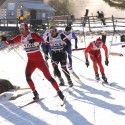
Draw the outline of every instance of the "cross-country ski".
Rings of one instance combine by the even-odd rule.
[[[39,98],[41,99],[33,100],[21,106],[18,107],[23,108],[34,103],[37,103],[45,99],[46,98]]]

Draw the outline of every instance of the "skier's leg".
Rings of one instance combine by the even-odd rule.
[[[102,63],[99,64],[101,75],[102,73],[102,79],[105,80],[103,81],[107,83],[108,81],[107,82],[107,77],[105,76],[104,69]]]
[[[60,82],[60,84],[58,85],[63,86],[64,85],[64,81],[61,75],[61,73],[58,67],[58,65],[60,58],[60,52],[54,52],[51,54],[52,58],[52,62],[51,60],[54,71],[54,76],[57,76]]]
[[[91,59],[93,63],[93,68],[95,73],[95,77],[98,81],[99,77],[98,68],[97,64],[97,60],[95,56],[90,56]],[[98,78],[97,79],[97,77],[98,77]]]
[[[62,56],[60,58],[60,62],[62,70],[64,73],[68,81],[70,87],[74,86],[73,85],[72,81],[70,77],[70,75],[66,67],[66,57],[67,59],[66,54],[64,51],[60,56]]]
[[[60,82],[60,84],[58,85],[63,86],[64,85],[64,81],[61,75],[61,72],[59,71],[58,64],[53,62],[52,64],[54,71],[54,76],[57,76]]]
[[[26,79],[28,83],[28,84],[32,91],[35,91],[35,87],[33,82],[31,78],[31,76],[33,72],[35,69],[35,65],[32,63],[28,61],[25,71]]]
[[[67,51],[68,55],[69,65],[68,66],[69,70],[72,70],[72,54],[71,47],[69,47]]]
[[[44,60],[43,59],[42,57],[41,60],[38,64],[38,68],[42,71],[47,80],[50,81],[50,82],[54,88],[57,92],[58,96],[63,100],[64,99],[64,95],[63,94],[59,88],[57,83],[53,77],[51,75],[46,65],[45,64]]]
[[[98,64],[101,74],[104,75],[105,73],[104,72],[104,68],[101,62],[98,62]]]
[[[98,59],[98,66],[99,66],[102,77],[102,79],[105,81],[103,82],[107,82],[107,79],[104,72],[104,68],[102,64],[102,59],[101,54]]]
[[[69,86],[72,87],[73,85],[70,75],[66,67],[67,66],[62,65],[61,67],[63,72],[64,72],[65,75],[67,79]]]
[[[61,77],[61,74],[58,67],[58,63],[54,62],[52,62],[53,70],[54,70],[53,73],[54,71],[54,76],[57,76],[58,78]]]
[[[35,68],[35,64],[29,61],[28,61],[25,71],[26,79],[28,84],[32,91],[34,95],[33,99],[35,100],[40,98],[39,97],[39,96],[37,92],[34,84],[31,78],[31,76],[36,67]]]

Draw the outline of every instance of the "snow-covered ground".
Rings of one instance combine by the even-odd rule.
[[[82,82],[77,83],[73,77],[72,78],[74,85],[73,90],[72,88],[72,93],[65,91],[66,87],[60,87],[66,97],[67,102],[62,108],[60,105],[60,99],[56,95],[55,91],[50,84],[44,77],[41,71],[36,69],[32,77],[35,83],[37,89],[41,98],[45,98],[43,100],[37,103],[34,103],[25,107],[21,108],[18,106],[22,106],[31,101],[33,96],[31,92],[23,96],[11,101],[8,100],[8,96],[13,95],[27,91],[31,90],[22,90],[14,92],[10,92],[6,93],[7,97],[0,95],[0,124],[3,125],[125,125],[125,100],[124,102],[125,95],[125,80],[124,73],[125,57],[115,56],[109,55],[109,65],[108,67],[104,65],[105,73],[107,77],[109,82],[112,83],[112,86],[103,86],[99,83],[94,80],[94,74],[92,66],[92,62],[90,60],[90,65],[88,69],[84,63],[85,60],[83,51],[73,51],[73,66],[74,70],[80,78]],[[16,49],[9,52],[5,51],[0,51],[0,59],[1,57],[0,66],[0,75],[2,79],[7,79],[11,81],[13,85],[24,87],[28,87],[26,82],[24,73],[27,60],[25,52],[21,49]],[[108,42],[112,40],[112,37],[108,37],[108,38],[107,43],[109,50],[115,52],[122,52],[121,45],[115,46],[110,47],[110,42]],[[79,48],[84,47],[89,43],[84,43],[84,39],[83,42],[79,42]],[[86,38],[86,42],[91,41],[90,37]],[[49,59],[50,70],[52,74],[52,68]],[[65,82],[67,82],[64,76],[63,74]],[[103,59],[103,65],[105,60]]]

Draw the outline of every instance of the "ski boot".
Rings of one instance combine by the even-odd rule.
[[[70,71],[68,72],[73,73],[74,72],[72,68],[68,70]]]
[[[62,77],[60,78],[59,79],[60,82],[59,86],[64,86],[64,81]]]
[[[71,80],[68,81],[69,87],[73,87],[73,84]]]
[[[97,74],[99,73],[95,74],[95,78],[98,82],[100,79],[99,74]]]
[[[102,75],[102,78],[105,83],[108,83],[107,79],[105,75]]]
[[[65,97],[64,97],[63,93],[59,90],[57,93],[61,100],[63,101]]]
[[[72,67],[69,63],[68,66],[69,71],[72,71]]]
[[[63,106],[65,104],[66,100],[66,99],[62,92],[59,90],[57,93],[60,98],[62,102],[61,101],[61,106]]]
[[[33,100],[37,101],[38,99],[39,101],[39,95],[37,91],[36,90],[32,93],[34,94]]]

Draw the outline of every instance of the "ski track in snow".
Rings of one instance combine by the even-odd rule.
[[[5,125],[124,125],[125,121],[125,103],[124,99],[125,95],[125,84],[124,71],[123,67],[125,63],[125,57],[111,56],[110,54],[109,59],[109,66],[107,67],[104,65],[106,75],[108,79],[113,85],[111,86],[103,86],[99,83],[94,80],[94,74],[91,61],[90,60],[90,65],[87,69],[85,63],[73,57],[73,66],[75,73],[79,76],[81,81],[77,82],[77,80],[72,77],[73,82],[74,86],[69,92],[67,88],[68,86],[67,81],[63,73],[62,74],[65,81],[66,86],[60,88],[63,92],[66,98],[66,103],[64,106],[60,106],[61,101],[54,90],[51,85],[44,77],[41,71],[35,70],[32,77],[40,96],[40,98],[46,98],[36,103],[32,104],[22,108],[19,108],[19,106],[24,105],[32,100],[33,95],[30,93],[20,97],[15,100],[10,101],[4,100],[6,101],[0,101],[0,124]],[[0,51],[0,55],[2,59],[0,62],[0,71],[1,77],[9,80],[15,85],[23,87],[28,87],[26,82],[24,73],[27,59],[24,51],[18,48],[16,53],[13,49],[9,52],[5,51]],[[76,51],[72,54],[84,61],[84,53],[81,51]],[[50,70],[52,74],[52,68],[49,60]],[[79,43],[79,47],[83,45],[83,43]],[[121,51],[118,46],[117,51]],[[17,54],[19,53],[23,58],[23,59]],[[114,50],[113,46],[111,49]],[[103,60],[103,65],[104,63],[104,58]],[[55,78],[57,81],[59,79]]]

